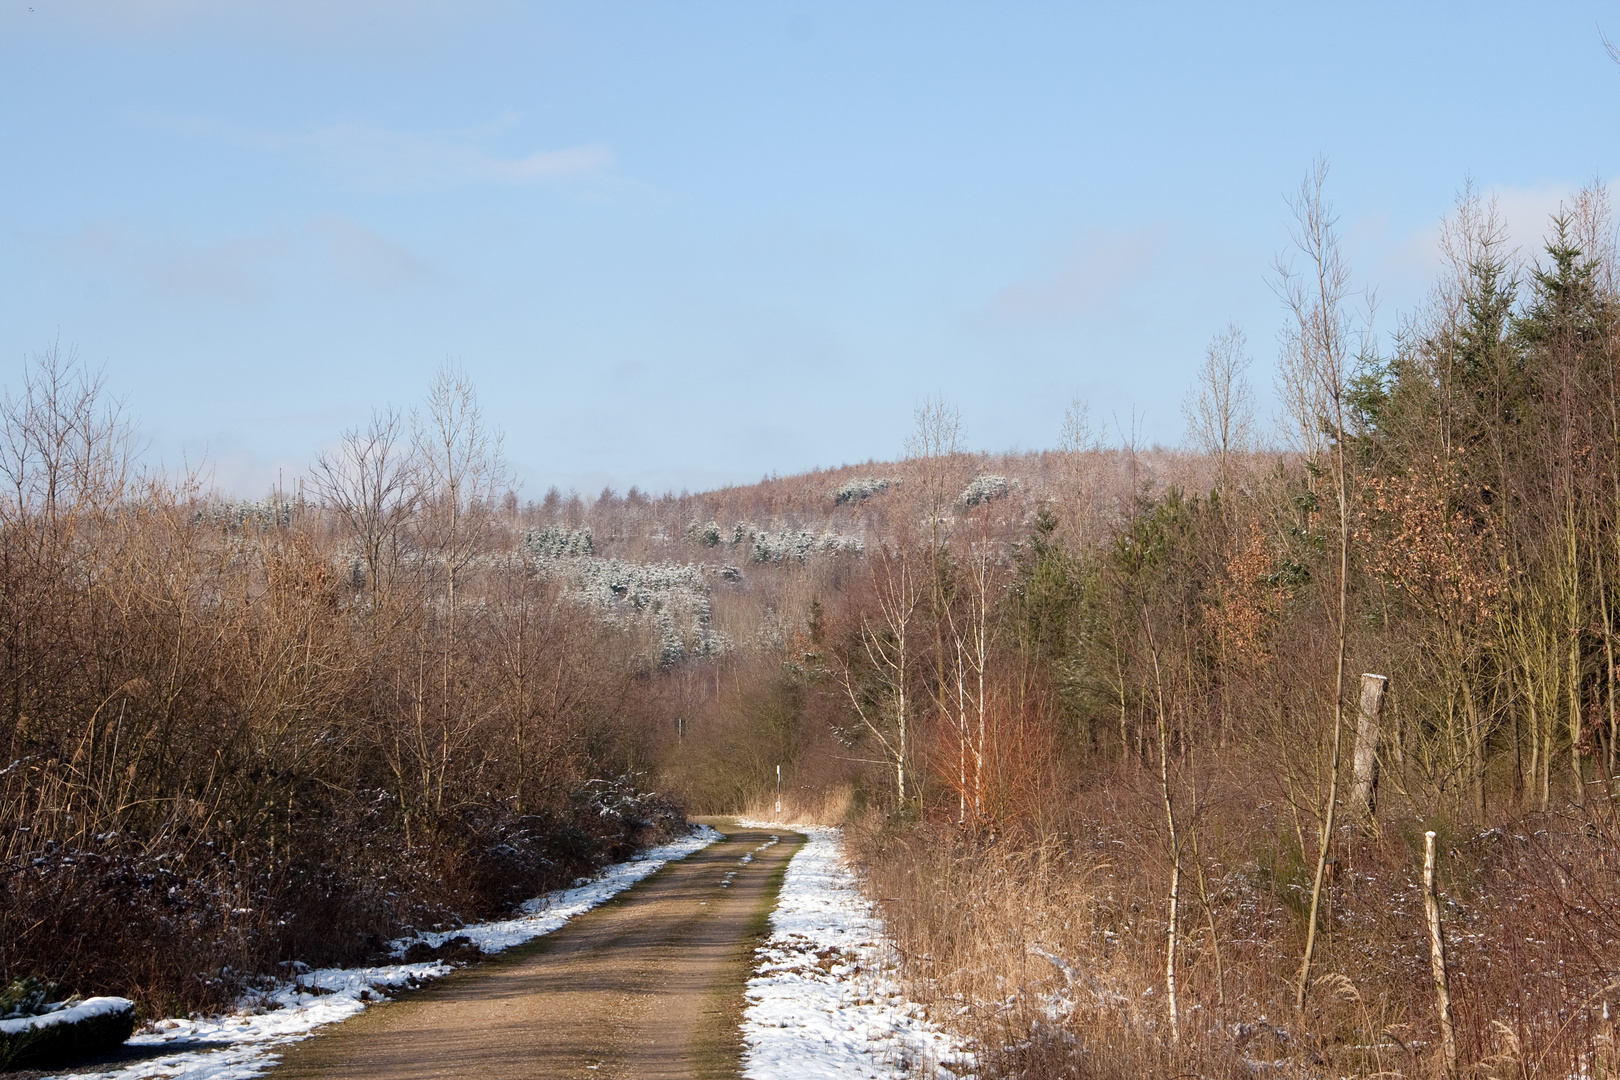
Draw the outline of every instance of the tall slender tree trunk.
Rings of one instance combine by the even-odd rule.
[[[1338,487],[1340,567],[1338,587],[1336,664],[1332,743],[1327,800],[1321,824],[1321,835],[1312,891],[1306,941],[1296,991],[1296,1007],[1303,1011],[1311,976],[1326,869],[1334,833],[1342,751],[1344,680],[1346,664],[1349,542],[1348,499],[1343,425],[1341,413],[1336,448],[1336,458]]]
[[[1168,770],[1170,733],[1158,647],[1154,641],[1149,610],[1144,598],[1142,610],[1146,634],[1153,663],[1155,712],[1157,721],[1159,781],[1166,821],[1170,856],[1166,965],[1167,1006],[1173,1043],[1180,1041],[1177,970],[1178,958],[1178,932],[1181,870],[1181,846],[1177,826],[1172,788]]]
[[[1572,476],[1566,516],[1566,558],[1568,562],[1566,590],[1566,624],[1568,656],[1567,686],[1570,745],[1570,763],[1574,786],[1573,799],[1579,805],[1583,805],[1585,798],[1585,779],[1581,753],[1581,744],[1583,740],[1582,705],[1580,698],[1580,641],[1581,635],[1579,550]]]

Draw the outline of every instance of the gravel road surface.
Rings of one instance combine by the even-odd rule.
[[[270,1080],[386,1080],[558,1078],[652,1080],[738,1076],[741,1047],[738,1025],[754,946],[764,932],[781,872],[803,838],[789,831],[734,827],[717,822],[726,839],[669,866],[629,891],[541,939],[358,1016],[286,1049]]]

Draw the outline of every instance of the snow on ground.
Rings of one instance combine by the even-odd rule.
[[[76,1074],[78,1080],[156,1080],[163,1077],[190,1080],[246,1080],[273,1066],[275,1047],[307,1037],[315,1028],[355,1015],[390,989],[415,986],[448,973],[453,968],[438,962],[346,969],[301,970],[295,979],[267,993],[244,998],[236,1014],[198,1019],[166,1019],[128,1040],[131,1047],[172,1046],[173,1051],[103,1073]],[[391,943],[397,957],[418,940],[435,947],[452,938],[464,936],[486,953],[494,953],[553,931],[663,867],[717,841],[722,835],[708,826],[697,826],[689,836],[643,852],[632,860],[610,866],[596,879],[525,902],[519,918],[466,926],[454,931],[421,934]]]
[[[133,1011],[133,1002],[121,997],[93,997],[70,1005],[62,1003],[49,1007],[54,1011],[8,1019],[0,1019],[0,1034],[15,1035],[31,1030],[66,1024],[74,1024],[107,1014]]]
[[[442,932],[426,932],[390,943],[395,956],[402,956],[409,947],[419,941],[435,948],[454,938],[466,937],[488,955],[554,931],[572,918],[599,905],[622,890],[646,877],[670,861],[684,857],[720,839],[723,835],[706,825],[700,825],[686,838],[646,851],[629,861],[611,866],[598,879],[525,902],[519,907],[522,917],[473,925]]]
[[[771,921],[772,933],[756,955],[756,971],[745,992],[749,1003],[744,1017],[745,1075],[750,1080],[811,1080],[815,1078],[886,1078],[909,1075],[947,1080],[970,1073],[974,1062],[964,1046],[926,1019],[922,1006],[906,1001],[893,974],[893,964],[880,921],[842,854],[839,830],[816,826],[790,826],[808,839],[790,862]],[[772,823],[750,822],[749,827],[789,829]]]

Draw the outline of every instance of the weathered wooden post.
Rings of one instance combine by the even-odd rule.
[[[1361,676],[1360,710],[1353,755],[1352,777],[1349,807],[1350,817],[1363,823],[1369,823],[1376,805],[1376,793],[1381,710],[1389,679],[1384,676],[1368,673]]]
[[[1452,1008],[1449,993],[1449,980],[1436,881],[1436,833],[1428,830],[1426,837],[1424,872],[1424,901],[1431,955],[1431,967],[1441,1034],[1441,1048],[1447,1076],[1456,1076],[1457,1058]]]

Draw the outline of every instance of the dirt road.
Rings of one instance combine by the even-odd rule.
[[[650,1080],[737,1076],[741,1046],[738,1029],[753,945],[763,931],[785,863],[803,839],[795,833],[767,831],[720,826],[728,838],[669,866],[636,887],[535,942],[451,976],[399,1001],[375,1008],[288,1049],[271,1080],[385,1080],[559,1078]]]

